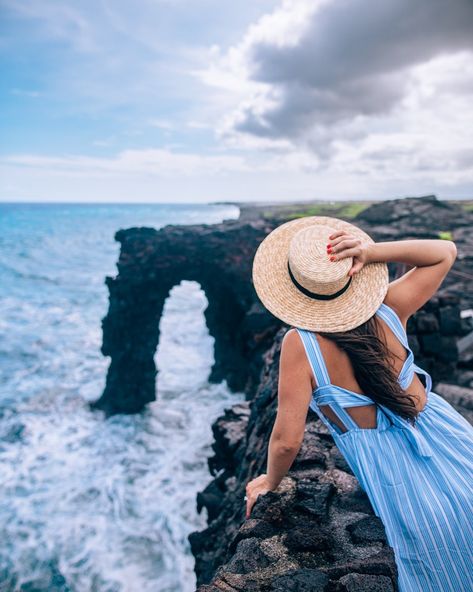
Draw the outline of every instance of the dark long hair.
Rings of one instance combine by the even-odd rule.
[[[414,400],[415,396],[404,392],[397,380],[398,373],[390,361],[390,353],[386,345],[380,337],[379,326],[373,314],[367,321],[351,330],[333,333],[316,332],[320,335],[332,341],[347,354],[352,364],[356,379],[363,393],[369,396],[374,402],[385,406],[413,424],[418,414]],[[393,353],[396,358],[400,357]]]

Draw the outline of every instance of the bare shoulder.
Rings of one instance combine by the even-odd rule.
[[[281,344],[281,347],[285,349],[285,351],[290,352],[299,351],[300,353],[303,349],[303,344],[297,329],[293,327],[287,330],[283,337]]]
[[[305,364],[306,358],[305,348],[301,337],[297,329],[292,326],[284,335],[281,344],[281,356],[290,363],[296,363]]]
[[[302,375],[307,383],[313,385],[312,372],[302,339],[297,329],[292,327],[284,334],[281,345],[280,370],[289,376],[294,380],[298,380]]]

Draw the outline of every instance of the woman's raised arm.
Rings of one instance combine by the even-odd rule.
[[[376,262],[399,262],[414,266],[409,271],[389,284],[388,291],[385,299],[387,304],[395,309],[402,321],[406,324],[408,318],[426,303],[436,292],[456,259],[457,249],[454,241],[443,239],[414,239],[369,243],[343,230],[339,230],[330,235],[331,256],[335,261],[347,257],[353,257],[354,264],[348,275],[359,272],[365,264]]]
[[[383,242],[368,245],[366,262],[380,261],[385,262],[403,262],[414,267],[389,284],[386,300],[388,304],[394,308],[402,321],[407,324],[407,319],[425,304],[437,291],[454,263],[457,253],[456,245],[453,241],[442,239],[414,239],[406,240]]]

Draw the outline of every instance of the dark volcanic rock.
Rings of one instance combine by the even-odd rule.
[[[299,570],[293,570],[275,579],[270,590],[272,592],[323,592],[327,590],[329,581],[327,575],[320,571],[311,569],[301,569]]]
[[[377,576],[353,573],[342,577],[339,581],[337,587],[335,588],[336,592],[393,592],[394,588],[391,579],[385,576]]]
[[[242,403],[225,410],[224,414],[216,420],[212,426],[212,430],[214,437],[214,442],[212,446],[215,453],[210,462],[209,467],[213,476],[217,471],[223,468],[235,469],[235,466],[228,466],[229,462],[240,464],[239,451],[244,449],[244,441],[246,437],[247,424],[250,412],[248,403]]]
[[[356,218],[357,222],[366,222],[372,227],[389,225],[392,234],[401,231],[405,233],[416,234],[420,238],[430,238],[432,234],[460,227],[468,226],[471,222],[471,218],[460,206],[446,201],[438,200],[434,194],[421,197],[401,198],[383,201],[373,205],[361,212]]]
[[[324,519],[328,513],[329,503],[336,487],[331,483],[322,483],[314,485],[314,483],[310,481],[299,481],[297,484],[297,491],[300,496],[300,500],[296,503],[296,508],[310,515],[314,518]]]
[[[268,539],[278,533],[278,528],[274,526],[269,522],[261,519],[249,518],[243,523],[236,536],[230,545],[230,549],[233,553],[239,541],[245,538],[253,538]]]
[[[110,294],[110,308],[102,322],[103,334],[102,354],[112,357],[103,396],[92,406],[103,410],[109,415],[122,412],[133,413],[141,410],[145,404],[155,399],[156,370],[154,356],[159,340],[159,323],[165,301],[172,287],[184,279],[199,282],[210,303],[204,312],[210,334],[215,338],[215,360],[209,380],[218,383],[225,379],[231,389],[253,391],[262,365],[262,357],[275,333],[274,319],[258,302],[250,279],[252,259],[257,246],[270,228],[257,223],[245,224],[238,220],[214,225],[176,226],[168,225],[158,231],[150,228],[132,228],[117,232],[115,236],[121,245],[117,276],[106,279]]]
[[[369,516],[361,519],[354,523],[347,526],[347,528],[351,535],[352,539],[355,543],[367,543],[379,541],[380,542],[386,542],[386,537],[384,527],[382,522],[378,516]]]
[[[244,574],[250,573],[262,568],[268,567],[271,563],[270,557],[266,556],[260,544],[259,538],[249,538],[247,539],[242,539],[238,544],[235,553],[226,566],[226,571],[231,573]]]
[[[247,401],[226,410],[213,424],[214,456],[207,461],[214,480],[198,495],[197,508],[208,510],[208,528],[190,535],[199,592],[355,591],[397,590],[397,572],[393,552],[386,540],[384,529],[360,486],[320,419],[309,409],[305,438],[296,460],[277,491],[259,496],[249,520],[245,520],[245,483],[266,470],[268,442],[276,415],[279,353],[282,337],[288,328],[260,305],[251,281],[251,265],[256,248],[269,231],[285,220],[243,213],[240,219],[213,225],[183,226],[169,225],[157,231],[150,228],[133,228],[116,232],[121,248],[117,277],[107,279],[110,295],[110,308],[103,322],[103,354],[111,357],[105,392],[91,407],[104,410],[106,414],[138,412],[155,397],[156,368],[153,359],[159,339],[159,321],[169,290],[183,279],[199,281],[210,303],[204,313],[210,333],[215,339],[215,361],[209,380],[215,383],[226,379],[231,390],[245,390]],[[472,242],[471,231],[473,216],[456,205],[429,197],[407,198],[371,205],[353,221],[378,241],[411,238],[439,238],[438,232],[451,231],[458,250],[458,258],[437,294],[408,321],[408,338],[418,364],[430,373],[441,395],[450,400],[470,421],[473,381],[473,321],[460,317],[460,309],[473,307]],[[391,280],[408,270],[405,265],[388,264]]]
[[[297,526],[290,530],[283,539],[285,545],[289,552],[304,551],[322,551],[326,548],[327,540],[327,534],[319,529],[315,528],[313,523],[310,523],[306,526]]]

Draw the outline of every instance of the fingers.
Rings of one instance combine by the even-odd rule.
[[[252,508],[254,501],[252,496],[250,492],[250,488],[249,483],[246,486],[246,494],[247,498],[246,503],[246,512],[245,517],[247,520],[250,516]]]
[[[355,256],[360,254],[360,247],[358,239],[346,239],[331,248],[330,255],[335,256],[336,259],[340,259],[346,257]]]
[[[348,232],[345,230],[340,229],[329,235],[329,239],[331,240],[343,235],[348,235]]]
[[[348,273],[349,276],[351,276],[357,273],[361,270],[363,266],[363,262],[359,261],[357,261],[351,268],[349,272]]]
[[[336,254],[332,255],[336,261],[341,259],[350,257],[354,258],[358,256],[359,254],[359,250],[356,246],[355,248],[347,249],[343,251],[337,252]]]
[[[259,492],[251,493],[247,493],[246,509],[246,513],[245,517],[247,520],[250,516],[253,507],[256,501],[259,496],[264,491],[257,491]]]
[[[248,482],[245,489],[247,498],[246,503],[246,519],[249,518],[253,507],[259,495],[265,493],[269,490],[266,484],[266,474],[261,474],[256,478]]]
[[[252,509],[255,503],[258,496],[259,495],[248,495],[248,497],[246,505],[246,513],[245,518],[247,519],[250,517]]]
[[[360,239],[352,236],[341,236],[330,242],[332,248],[332,252],[349,247],[353,247],[361,244]]]

